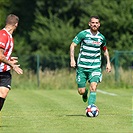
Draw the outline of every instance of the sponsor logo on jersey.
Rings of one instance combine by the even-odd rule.
[[[84,40],[85,43],[88,44],[100,45],[102,43],[99,41],[88,40]]]
[[[95,44],[100,45],[101,43],[97,41],[92,41],[92,44]]]

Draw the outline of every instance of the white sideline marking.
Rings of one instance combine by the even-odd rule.
[[[97,92],[101,92],[100,93],[109,95],[113,96],[117,96],[117,94],[111,93],[97,89]]]

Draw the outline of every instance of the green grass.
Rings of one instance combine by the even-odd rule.
[[[94,118],[90,118],[85,116],[85,109],[88,103],[83,103],[80,95],[78,95],[77,90],[21,90],[13,89],[9,94],[6,100],[4,107],[2,111],[2,121],[0,129],[0,133],[96,133],[104,132],[107,133],[124,133],[122,132],[128,133],[133,132],[132,127],[132,89],[116,89],[104,90],[110,93],[114,93],[118,96],[112,96],[107,94],[103,94],[99,92],[97,94],[97,100],[96,105],[100,108],[100,113],[98,117]]]

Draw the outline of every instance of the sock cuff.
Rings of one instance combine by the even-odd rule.
[[[91,95],[96,95],[96,92],[90,92]]]
[[[5,100],[5,98],[0,97],[0,112],[2,108]]]

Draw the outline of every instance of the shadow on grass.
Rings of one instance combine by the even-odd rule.
[[[10,127],[8,125],[0,125],[0,128]]]
[[[65,116],[72,117],[86,117],[86,115],[82,115],[78,114],[80,115],[76,114],[78,115],[73,114],[71,115],[67,115]]]

